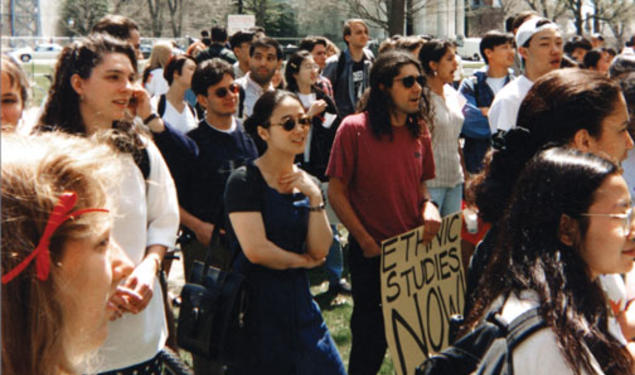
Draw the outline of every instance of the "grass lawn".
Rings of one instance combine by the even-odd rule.
[[[353,307],[353,302],[351,297],[342,295],[334,296],[327,294],[328,284],[325,271],[322,268],[310,271],[311,285],[311,290],[322,311],[322,314],[341,355],[347,369],[351,343],[350,320]],[[378,374],[385,375],[391,375],[395,372],[387,350],[382,366]]]

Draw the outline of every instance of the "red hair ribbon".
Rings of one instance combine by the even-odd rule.
[[[6,284],[19,275],[31,262],[35,257],[36,261],[36,275],[39,280],[43,281],[47,280],[50,270],[50,254],[49,247],[51,238],[56,230],[66,221],[77,217],[85,213],[92,212],[110,212],[106,209],[98,208],[88,208],[79,210],[69,213],[75,205],[77,200],[77,193],[72,192],[63,192],[60,196],[48,220],[44,231],[36,248],[23,261],[10,271],[2,276],[1,284]]]

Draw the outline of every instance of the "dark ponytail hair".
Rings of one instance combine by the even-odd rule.
[[[479,182],[475,184],[475,196],[480,215],[485,221],[495,223],[501,217],[517,178],[528,160],[540,150],[550,147],[568,145],[578,131],[584,129],[593,137],[597,138],[601,136],[603,120],[612,113],[621,93],[619,85],[601,74],[592,71],[571,68],[552,71],[538,79],[530,90],[520,106],[516,128],[512,128],[505,136],[499,138],[497,150],[492,153],[484,171],[477,178]]]

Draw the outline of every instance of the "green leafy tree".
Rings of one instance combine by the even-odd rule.
[[[61,11],[60,28],[63,34],[67,36],[84,35],[89,34],[91,27],[101,18],[109,12],[109,5],[108,0],[64,0]]]
[[[267,35],[272,36],[279,36],[292,37],[297,36],[298,30],[295,12],[287,4],[274,0],[243,0],[237,4],[241,4],[243,12],[247,14],[254,14],[256,18],[256,25],[264,27]]]

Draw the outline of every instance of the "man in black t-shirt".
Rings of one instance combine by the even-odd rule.
[[[342,117],[344,117],[355,112],[355,108],[364,91],[369,85],[369,73],[374,58],[371,52],[365,48],[369,37],[368,28],[364,21],[360,19],[348,19],[344,25],[343,36],[348,48],[337,56],[331,56],[327,61],[323,73],[331,82],[333,87],[336,105]]]

